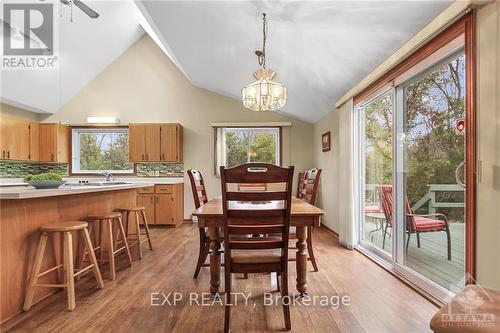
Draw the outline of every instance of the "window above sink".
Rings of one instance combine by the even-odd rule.
[[[134,164],[129,161],[129,132],[128,127],[81,127],[72,129],[72,150],[71,155],[72,159],[71,170],[71,174],[102,174],[105,170],[115,174],[134,174]]]

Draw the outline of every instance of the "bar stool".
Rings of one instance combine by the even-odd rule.
[[[153,249],[149,231],[149,227],[146,216],[145,211],[145,207],[141,206],[135,206],[137,207],[119,208],[115,210],[121,213],[126,213],[126,224],[127,236],[134,235],[135,237],[130,245],[132,247],[138,244],[139,258],[142,259],[142,243],[148,241],[151,252]],[[135,233],[130,233],[129,229],[130,217],[133,212],[135,216],[134,220],[136,229]],[[145,233],[143,235],[140,231],[140,222],[139,211],[142,218],[143,224],[145,229]],[[141,239],[141,236],[147,236],[143,239]]]
[[[132,260],[126,234],[123,223],[121,213],[117,212],[113,212],[104,214],[88,216],[84,219],[90,223],[93,231],[99,229],[99,234],[97,238],[99,239],[96,249],[99,249],[100,259],[97,261],[102,262],[110,262],[110,272],[111,280],[115,280],[116,276],[115,256],[124,251],[129,262],[129,266],[132,266]],[[106,232],[107,239],[105,243],[106,243],[108,251],[108,259],[102,259],[103,245],[103,232]],[[113,224],[115,223],[117,227],[116,237],[113,236]],[[88,251],[82,253],[81,261],[84,261]],[[118,248],[118,244],[124,244]],[[94,236],[96,236],[96,232],[94,232]]]
[[[101,290],[104,286],[103,281],[98,266],[93,247],[87,228],[88,224],[82,221],[65,222],[67,223],[45,225],[40,229],[42,233],[39,240],[32,272],[30,277],[23,309],[24,311],[28,311],[32,306],[35,287],[66,288],[67,294],[68,310],[72,312],[75,308],[75,286],[74,278],[79,275],[93,268],[93,270],[98,286]],[[40,273],[44,254],[46,247],[49,233],[63,233],[63,263]],[[84,241],[87,252],[88,251],[90,259],[90,265],[78,270],[74,271],[74,263],[72,233],[74,231],[79,232]],[[41,284],[37,282],[39,278],[62,267],[64,272],[65,280],[63,284]]]

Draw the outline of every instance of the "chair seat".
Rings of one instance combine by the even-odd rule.
[[[416,231],[433,231],[445,229],[446,223],[446,222],[442,220],[434,219],[423,217],[415,216],[414,218]]]
[[[110,212],[110,213],[91,215],[90,215],[86,217],[86,220],[99,220],[114,219],[122,216],[120,212]]]
[[[69,221],[71,222],[66,222],[49,224],[42,226],[40,230],[43,232],[59,232],[74,231],[83,229],[87,227],[89,223],[82,221]]]
[[[232,250],[232,255],[231,259],[232,263],[239,264],[256,264],[260,263],[264,264],[269,263],[279,263],[281,259],[281,250],[277,249],[275,250]]]
[[[118,208],[114,210],[122,212],[133,211],[140,211],[145,210],[145,207],[143,206],[133,206],[135,207]]]

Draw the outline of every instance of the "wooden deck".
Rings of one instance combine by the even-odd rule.
[[[416,234],[411,235],[407,259],[407,265],[412,269],[423,275],[445,288],[455,293],[459,292],[464,287],[463,283],[465,268],[464,262],[465,245],[464,240],[465,232],[463,223],[450,223],[452,256],[451,261],[447,260],[446,234],[443,232],[424,233],[420,235],[421,243],[421,247],[417,248]],[[382,247],[383,235],[381,231],[376,231],[371,234],[373,243],[380,248]],[[369,232],[376,229],[374,221],[365,223],[365,239],[370,239]],[[391,238],[387,236],[384,250],[390,253],[391,249]]]

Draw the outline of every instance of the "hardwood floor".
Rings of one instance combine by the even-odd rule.
[[[76,308],[74,312],[67,312],[64,292],[59,292],[37,304],[28,312],[19,315],[1,325],[2,332],[166,332],[221,332],[223,328],[223,305],[202,306],[200,297],[200,305],[189,305],[189,293],[204,293],[209,291],[209,269],[203,267],[197,280],[192,279],[198,251],[198,232],[195,225],[185,223],[176,229],[156,228],[151,230],[154,249],[151,253],[145,246],[143,259],[134,261],[132,268],[127,268],[126,261],[121,261],[117,266],[116,281],[110,281],[104,269],[105,289],[98,290],[89,275],[76,282]],[[336,309],[320,305],[312,306],[299,305],[291,306],[292,332],[430,332],[429,321],[437,308],[394,277],[356,251],[350,251],[340,247],[337,240],[326,230],[316,228],[314,238],[315,252],[320,272],[312,272],[312,265],[308,267],[308,295],[349,296],[352,304]],[[234,275],[233,292],[252,293],[248,307],[241,303],[233,307],[231,322],[232,332],[268,332],[285,330],[281,306],[263,306],[263,292],[272,292],[277,295],[274,275],[250,274],[247,280]],[[151,306],[151,292],[181,292],[184,299],[173,306]],[[295,291],[295,264],[290,262],[289,291]]]

